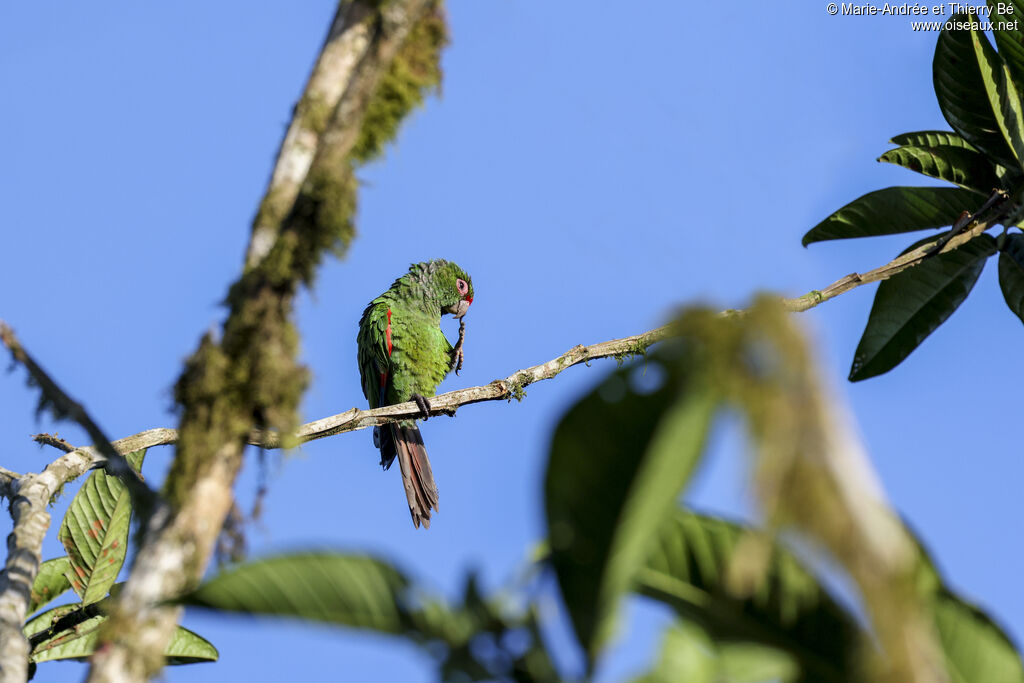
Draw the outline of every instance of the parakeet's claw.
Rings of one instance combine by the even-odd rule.
[[[411,398],[415,401],[421,412],[422,418],[426,421],[429,417],[430,405],[428,399],[419,394],[413,394]]]
[[[464,320],[460,320],[459,335],[457,343],[453,349],[451,362],[457,376],[463,364],[464,356],[463,347],[465,336],[465,324]]]

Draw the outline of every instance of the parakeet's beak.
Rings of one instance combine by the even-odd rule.
[[[451,314],[457,319],[461,319],[468,311],[470,304],[470,302],[466,300],[462,300],[457,303],[447,308],[446,311]]]

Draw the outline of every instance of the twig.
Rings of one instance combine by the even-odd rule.
[[[862,274],[854,273],[839,279],[822,290],[814,290],[803,296],[783,300],[784,307],[793,312],[803,312],[839,295],[865,284],[886,279],[917,265],[930,256],[930,250],[943,239],[943,235],[937,235],[935,240],[920,246],[879,267]],[[953,237],[935,254],[946,253],[957,248],[997,224],[997,219],[978,223],[967,231]]]
[[[54,434],[43,433],[32,435],[32,440],[42,445],[48,445],[58,449],[66,453],[75,450],[75,447],[65,440]]]

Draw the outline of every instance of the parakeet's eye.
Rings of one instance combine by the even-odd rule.
[[[468,291],[468,284],[463,279],[459,278],[457,281],[457,288],[460,295],[465,295]]]

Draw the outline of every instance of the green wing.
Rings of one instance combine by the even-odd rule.
[[[359,367],[363,392],[371,408],[382,406],[381,385],[381,376],[385,375],[385,390],[390,382],[392,369],[387,341],[389,321],[388,314],[390,303],[378,298],[366,308],[361,319],[357,338]]]

